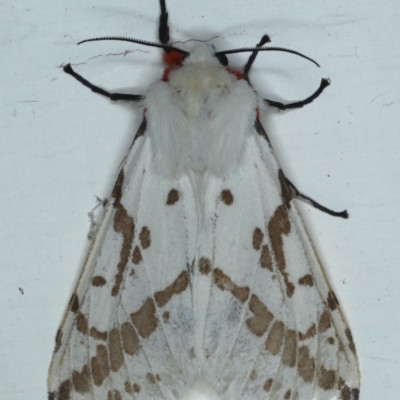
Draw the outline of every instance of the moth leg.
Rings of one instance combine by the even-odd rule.
[[[290,189],[294,192],[295,196],[308,203],[314,207],[315,208],[332,216],[339,217],[346,219],[349,217],[347,210],[346,210],[339,212],[334,211],[320,204],[311,198],[301,193],[288,178],[285,177],[285,180]]]
[[[82,84],[90,89],[94,92],[102,95],[109,98],[111,100],[116,101],[120,100],[137,101],[143,100],[144,96],[140,95],[120,93],[111,93],[104,90],[94,85],[73,70],[70,64],[66,64],[63,69],[66,73],[72,76]]]
[[[161,12],[159,22],[159,38],[160,42],[164,45],[168,45],[169,43],[170,37],[169,32],[168,17],[168,13],[166,9],[166,7],[165,0],[160,0],[160,6]]]
[[[283,104],[283,103],[265,99],[263,101],[270,106],[277,108],[281,110],[285,110],[289,109],[300,108],[310,103],[320,96],[323,91],[326,87],[330,85],[330,80],[326,78],[322,79],[319,87],[312,95],[301,101],[296,102],[287,104]]]
[[[244,68],[243,72],[243,76],[246,81],[249,82],[249,78],[248,75],[251,68],[255,60],[258,53],[257,49],[256,51],[252,52]],[[260,47],[267,43],[271,42],[270,38],[266,33],[261,39],[259,43],[255,47]]]

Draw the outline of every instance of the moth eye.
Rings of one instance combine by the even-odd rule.
[[[190,53],[184,53],[182,56],[181,61],[182,59],[182,63],[189,55],[190,57]]]

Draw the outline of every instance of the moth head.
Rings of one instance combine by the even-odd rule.
[[[191,52],[179,52],[175,49],[170,49],[166,48],[163,55],[163,60],[167,67],[179,67],[183,65],[194,64],[208,63],[219,64],[225,67],[228,65],[228,61],[227,57],[223,54],[216,53],[214,45],[206,43],[197,43],[193,48]]]

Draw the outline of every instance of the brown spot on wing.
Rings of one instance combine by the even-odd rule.
[[[240,287],[235,284],[227,275],[223,273],[223,271],[217,268],[213,270],[213,278],[214,282],[219,289],[223,290],[230,291],[233,296],[243,303],[247,300],[250,292],[249,287]]]
[[[74,293],[71,297],[69,304],[70,306],[70,310],[74,313],[76,313],[79,309],[79,299],[76,293]]]
[[[55,347],[54,352],[56,353],[59,349],[62,343],[62,333],[61,329],[58,329],[57,332],[55,340]]]
[[[270,251],[267,245],[266,244],[262,246],[262,247],[260,259],[260,263],[261,267],[266,269],[272,272],[273,270],[272,258],[271,257]]]
[[[96,276],[92,278],[92,285],[96,287],[101,287],[105,285],[106,283],[106,281],[104,277],[100,276]]]
[[[117,372],[121,367],[124,363],[124,358],[121,346],[121,341],[118,329],[114,327],[109,333],[108,343],[109,345],[109,349],[110,367],[113,372]]]
[[[155,315],[156,311],[155,305],[153,299],[148,298],[137,312],[130,314],[131,319],[133,323],[136,328],[139,335],[144,338],[148,338],[154,331],[157,327],[158,321]]]
[[[333,337],[329,337],[327,340],[327,342],[331,345],[335,344],[335,339]]]
[[[359,400],[359,396],[360,392],[358,388],[354,388],[351,390],[352,394],[352,400]]]
[[[330,313],[327,309],[321,314],[319,322],[318,330],[322,333],[328,330],[331,326],[331,317]]]
[[[141,386],[138,384],[134,384],[133,387],[133,389],[135,393],[139,393],[141,390]]]
[[[171,189],[169,193],[168,194],[167,198],[166,205],[173,205],[177,202],[179,201],[180,195],[179,197],[179,192],[175,189]]]
[[[172,284],[165,289],[161,291],[156,292],[154,296],[156,303],[158,307],[163,307],[169,302],[173,295],[178,295],[184,291],[185,291],[189,284],[189,277],[187,271],[182,271]]]
[[[144,135],[146,131],[147,125],[147,121],[145,117],[144,118],[135,136],[133,143],[137,140],[136,139]]]
[[[140,348],[139,339],[133,325],[128,322],[126,322],[121,325],[121,334],[123,349],[127,354],[132,355],[136,354],[139,352]]]
[[[82,369],[81,373],[75,370],[72,373],[72,381],[74,389],[79,393],[82,394],[89,392],[90,388],[91,379],[89,366],[85,365]]]
[[[313,278],[311,274],[306,274],[298,280],[298,283],[303,286],[307,286],[312,287],[314,286],[314,282]]]
[[[299,374],[303,379],[304,381],[309,383],[313,381],[315,369],[315,361],[313,357],[310,357],[309,351],[308,347],[304,346],[303,346],[299,348],[298,357],[297,369]]]
[[[288,297],[292,296],[295,288],[292,282],[289,281],[289,277],[286,271],[286,261],[284,253],[283,242],[282,235],[289,235],[291,228],[288,213],[288,208],[284,205],[279,205],[275,211],[268,224],[268,231],[271,242],[272,248],[274,253],[278,268],[284,279],[286,287],[286,292]]]
[[[282,170],[280,169],[279,168],[278,175],[278,176],[281,188],[281,195],[284,205],[289,209],[291,206],[290,202],[296,195],[296,194],[293,190],[288,184]]]
[[[285,339],[284,348],[282,356],[282,360],[283,364],[288,366],[290,367],[294,367],[296,363],[297,351],[297,335],[295,331],[293,330],[287,330]]]
[[[256,250],[260,250],[264,235],[261,229],[257,227],[256,227],[253,232],[253,237],[252,244],[254,249]]]
[[[270,148],[272,149],[270,141],[263,127],[258,118],[255,121],[254,127],[257,133],[266,140]]]
[[[126,210],[122,204],[117,205],[113,221],[113,227],[115,231],[122,234],[123,238],[123,243],[120,252],[120,258],[119,262],[117,266],[117,274],[115,278],[115,283],[112,289],[111,293],[114,297],[118,294],[122,281],[124,271],[126,267],[128,261],[132,243],[134,236],[134,227],[135,229],[133,218],[128,214]]]
[[[314,324],[312,324],[305,334],[299,331],[299,340],[303,341],[304,340],[308,339],[315,336],[316,334],[316,325]]]
[[[346,385],[341,389],[341,400],[352,400],[350,388]]]
[[[265,344],[266,345],[266,349],[273,355],[274,355],[278,354],[281,348],[283,342],[284,336],[285,327],[282,321],[275,321],[268,335],[268,337]]]
[[[211,262],[208,258],[204,257],[201,257],[198,264],[199,269],[200,273],[204,275],[208,275],[211,271]]]
[[[76,317],[76,324],[77,330],[81,333],[85,335],[87,335],[88,331],[88,323],[87,318],[83,314],[79,312]]]
[[[163,319],[164,323],[168,323],[169,322],[170,314],[168,311],[165,311],[162,316],[163,316]]]
[[[341,392],[341,396],[340,399],[343,400],[359,400],[359,396],[360,392],[358,388],[354,388],[352,389],[347,385],[345,383],[344,379],[341,377],[339,377],[337,386]]]
[[[273,379],[271,378],[269,379],[264,383],[263,388],[264,391],[269,392],[271,389],[273,383]]]
[[[125,381],[124,386],[125,391],[129,394],[133,394],[133,388],[130,382],[129,381]]]
[[[256,371],[254,370],[252,370],[251,375],[250,373],[249,379],[253,381],[256,380],[258,375]]]
[[[353,354],[356,355],[356,350],[355,346],[351,332],[349,328],[346,328],[345,333],[349,343],[349,347]]]
[[[290,400],[291,392],[291,390],[289,390],[285,393],[284,398],[284,400]]]
[[[152,384],[156,384],[157,381],[156,376],[151,373],[147,373],[146,376],[147,380]]]
[[[254,316],[246,320],[246,324],[248,329],[255,335],[259,337],[263,335],[267,330],[270,324],[274,317],[272,313],[268,309],[267,307],[256,295],[252,294],[249,303],[249,307],[250,311],[254,314]]]
[[[223,202],[227,205],[229,205],[233,204],[234,198],[230,190],[226,189],[227,190],[222,190],[220,197]]]
[[[71,395],[72,385],[70,380],[66,380],[62,382],[59,387],[58,392],[57,400],[69,400],[71,399]]]
[[[140,250],[138,246],[135,246],[132,257],[132,262],[137,265],[138,264],[142,261],[142,255]]]
[[[108,337],[108,333],[105,331],[101,332],[103,331],[96,330],[98,329],[94,327],[91,327],[90,330],[90,336],[97,340],[106,341]]]
[[[337,299],[333,291],[329,291],[328,297],[327,299],[327,303],[329,307],[332,311],[336,309],[338,309],[337,308],[339,304]]]
[[[122,396],[119,390],[115,389],[113,391],[111,390],[108,391],[107,396],[107,400],[122,400]]]
[[[319,386],[325,390],[329,390],[333,389],[335,384],[336,374],[334,370],[326,370],[322,365],[319,372],[319,380],[318,382]]]
[[[119,174],[116,182],[113,189],[112,193],[112,197],[115,199],[114,204],[115,207],[119,205],[122,195],[122,187],[124,180],[124,172],[122,169]]]
[[[91,365],[93,381],[96,386],[101,386],[105,378],[107,378],[110,372],[108,360],[108,355],[106,346],[102,345],[97,345],[96,351],[96,356],[92,357],[91,361]]]
[[[151,244],[151,240],[150,231],[147,226],[144,226],[141,231],[139,237],[140,242],[143,249],[147,249]]]

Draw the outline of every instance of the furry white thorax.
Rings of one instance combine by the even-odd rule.
[[[239,80],[220,64],[214,53],[214,49],[210,44],[197,44],[182,66],[170,73],[169,82],[158,82],[152,85],[146,97],[145,103],[147,110],[148,128],[147,132],[152,142],[154,165],[157,172],[167,177],[175,177],[187,172],[208,173],[220,176],[232,171],[239,166],[246,142],[246,137],[252,134],[257,104],[257,96],[246,80]]]

